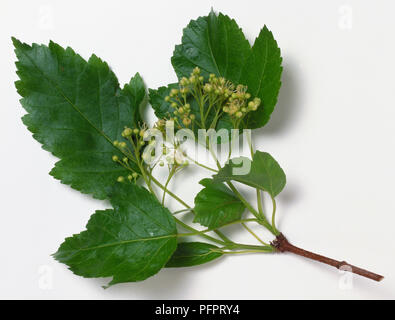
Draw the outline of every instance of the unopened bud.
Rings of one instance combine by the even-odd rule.
[[[183,123],[186,127],[187,126],[191,123],[191,119],[187,118],[185,118],[183,119]]]
[[[125,128],[122,133],[122,136],[126,137],[130,137],[128,136],[132,135],[133,132],[131,128]]]
[[[199,67],[195,67],[193,70],[193,74],[197,75],[200,74],[200,68]]]

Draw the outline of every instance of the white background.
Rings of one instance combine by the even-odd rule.
[[[1,169],[0,188],[1,205],[0,236],[0,298],[79,299],[95,298],[108,299],[226,299],[323,298],[336,299],[395,298],[395,195],[394,191],[395,133],[394,75],[395,71],[394,18],[394,1],[262,1],[96,1],[1,1],[0,5],[0,102]],[[142,74],[148,87],[154,88],[177,80],[169,62],[174,45],[180,43],[182,28],[192,19],[207,14],[211,7],[236,19],[251,41],[265,24],[272,30],[281,48],[284,61],[283,83],[277,107],[269,124],[255,133],[256,148],[272,153],[287,173],[287,186],[278,199],[278,227],[297,245],[383,274],[386,278],[380,283],[355,276],[352,283],[335,269],[291,255],[249,255],[229,256],[217,262],[190,269],[166,269],[144,282],[117,285],[104,291],[101,287],[109,279],[85,279],[76,276],[50,257],[65,237],[83,230],[91,212],[109,205],[85,196],[61,184],[47,174],[57,160],[41,149],[19,119],[24,113],[13,83],[16,79],[12,44],[10,39],[12,35],[26,42],[46,43],[51,39],[64,46],[71,46],[86,59],[93,52],[110,63],[121,83],[126,83],[137,70]],[[177,179],[170,187],[192,204],[194,196],[200,188],[196,181],[208,173],[199,171],[194,179]],[[245,242],[250,240],[248,234],[239,235]]]

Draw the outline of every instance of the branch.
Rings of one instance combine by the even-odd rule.
[[[381,281],[384,277],[380,275],[358,267],[351,265],[344,261],[339,261],[317,254],[308,251],[297,247],[288,242],[284,235],[280,233],[276,238],[271,244],[274,248],[275,247],[277,252],[290,252],[295,254],[301,256],[317,261],[321,262],[339,269],[351,272],[370,279],[377,281]]]

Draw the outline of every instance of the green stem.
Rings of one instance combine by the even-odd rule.
[[[218,170],[211,168],[202,164],[198,162],[192,158],[188,156],[185,157],[190,160],[197,165],[210,171],[215,172],[216,172],[217,174]]]
[[[273,252],[273,250],[271,247],[266,249],[262,248],[261,250],[257,249],[256,250],[252,249],[250,250],[232,251],[221,251],[221,253],[226,254],[238,254],[255,253],[260,253],[265,252],[263,253]]]
[[[184,206],[192,211],[193,209],[186,203],[180,198],[160,183],[157,179],[152,176],[151,179],[156,185],[176,200]],[[208,235],[201,235],[203,236],[211,238],[210,240],[218,243],[224,244],[225,243],[231,243],[233,242],[219,231],[217,230],[212,230],[224,241],[221,241],[215,238],[207,236]],[[179,224],[185,228],[192,231],[197,232],[197,230],[191,227],[184,223],[180,220],[174,217],[174,218],[178,224]]]
[[[190,212],[193,210],[190,208],[186,208],[188,209],[183,209],[176,211],[172,213],[174,215],[185,212]]]
[[[280,233],[276,227],[275,222],[276,206],[276,202],[273,196],[272,198],[271,196],[273,208],[272,217],[272,226],[276,236],[280,234]]]
[[[255,238],[261,243],[264,245],[268,246],[269,244],[264,242],[264,241],[257,236],[245,223],[241,223],[244,228]]]
[[[261,196],[261,192],[257,187],[256,191],[256,195],[257,199],[258,210],[262,218],[264,218],[263,205]]]
[[[197,234],[200,232],[192,227],[191,227],[175,217],[173,217],[177,223],[185,229]],[[206,239],[221,245],[226,245],[227,243],[223,241],[210,236],[203,233],[198,235]]]
[[[190,236],[199,235],[217,230],[215,229],[210,228],[191,233],[187,233],[179,234],[177,235],[181,237],[186,236]],[[238,220],[222,225],[221,228],[236,224],[243,224],[246,222],[256,221],[256,219],[242,219]],[[247,245],[237,244],[233,242],[231,242],[231,246],[235,245],[240,246],[249,246]],[[264,244],[267,245],[269,244]]]
[[[166,188],[163,191],[162,201],[162,205],[164,205],[164,203],[167,187],[171,179],[175,172],[175,168],[177,167],[173,166],[166,181],[164,187]],[[152,173],[150,176],[150,180],[152,180]]]
[[[261,196],[261,192],[257,187],[256,190],[257,204],[259,213],[263,220],[265,218],[263,210],[263,205]],[[248,143],[250,150],[251,155],[251,159],[253,159],[254,155],[253,145],[252,144],[251,137],[247,132],[246,134]]]

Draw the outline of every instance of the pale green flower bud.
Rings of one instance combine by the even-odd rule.
[[[183,119],[183,123],[186,127],[187,126],[191,123],[191,119],[187,118],[185,118]]]
[[[128,136],[132,135],[133,132],[131,128],[125,128],[122,133],[122,136],[125,137],[130,137]]]
[[[180,85],[182,86],[186,86],[190,83],[189,82],[188,78],[184,77],[180,80]]]
[[[208,93],[210,93],[212,90],[212,85],[207,83],[207,84],[204,85],[204,91]]]
[[[195,67],[193,70],[193,74],[196,75],[200,74],[200,68],[199,67]]]

